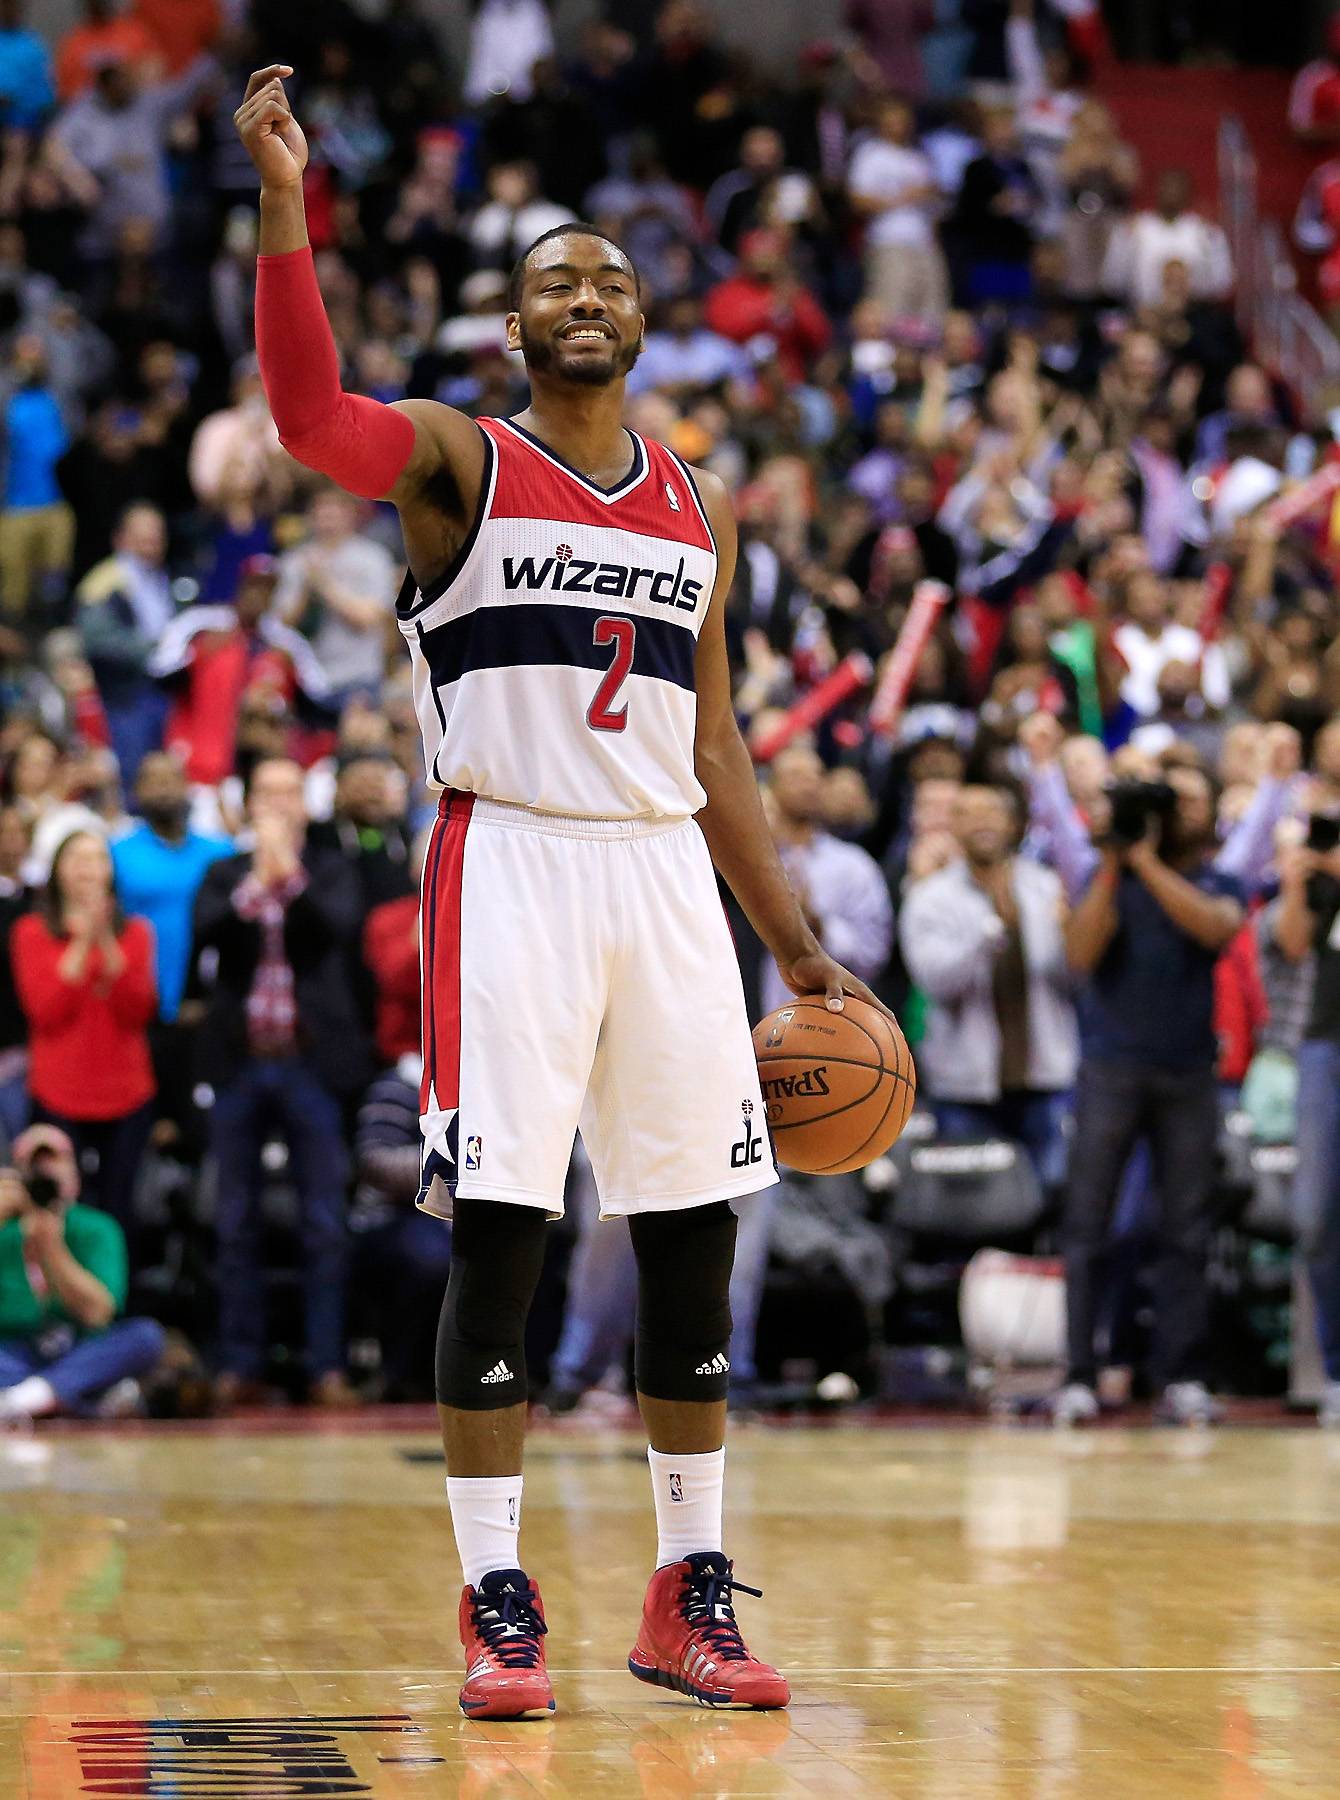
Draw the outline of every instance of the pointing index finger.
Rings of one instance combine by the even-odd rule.
[[[282,79],[294,73],[293,66],[284,64],[274,64],[253,72],[249,78],[243,102],[251,99],[260,89],[276,78]]]

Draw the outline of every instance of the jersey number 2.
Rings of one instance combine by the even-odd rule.
[[[614,645],[613,659],[599,685],[586,714],[586,722],[592,730],[620,732],[626,729],[628,713],[627,702],[615,711],[613,704],[632,667],[636,636],[636,624],[627,618],[603,616],[595,621],[593,635],[594,646]]]

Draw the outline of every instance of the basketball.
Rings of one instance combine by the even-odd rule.
[[[886,1152],[902,1133],[916,1098],[916,1074],[910,1052],[898,1025],[866,1001],[847,995],[842,1012],[830,1011],[822,995],[795,999],[760,1021],[753,1034],[766,1112],[778,1160],[789,1168],[812,1174],[836,1174],[861,1169]]]

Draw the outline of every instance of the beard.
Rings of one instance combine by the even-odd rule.
[[[530,336],[523,324],[519,330],[522,355],[528,371],[567,380],[576,385],[604,386],[625,377],[633,367],[641,352],[640,343],[626,346],[611,339],[609,355],[597,358],[584,353],[570,360],[563,357],[561,343],[551,338],[540,339]]]
[[[185,823],[189,810],[188,803],[184,801],[150,801],[142,804],[141,811],[145,819],[150,825],[163,831],[175,830]]]

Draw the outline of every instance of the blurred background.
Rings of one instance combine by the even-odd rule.
[[[728,619],[738,707],[786,867],[824,943],[896,1006],[919,1059],[922,1103],[902,1144],[861,1178],[791,1179],[743,1211],[732,1356],[737,1407],[1047,1408],[1070,1423],[1152,1401],[1176,1423],[1293,1404],[1340,1425],[1340,513],[1340,28],[1327,3],[1264,9],[1245,0],[667,0],[382,0],[0,0],[0,1131],[19,1176],[0,1180],[0,1412],[157,1413],[426,1400],[450,1229],[418,1214],[418,849],[433,811],[393,609],[405,562],[394,512],[326,489],[280,449],[252,358],[256,178],[230,126],[250,69],[282,58],[312,153],[305,198],[321,284],[351,390],[505,415],[525,405],[523,370],[504,351],[506,271],[536,235],[580,216],[623,243],[641,270],[649,340],[629,383],[628,423],[726,481],[742,539]],[[626,1234],[595,1225],[589,1169],[578,1152],[532,1325],[537,1395],[554,1415],[624,1410],[634,1293]],[[759,944],[734,917],[753,1016],[785,998]]]

